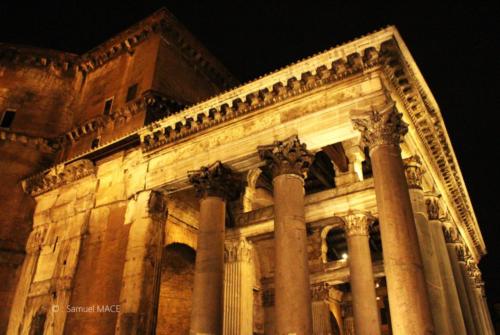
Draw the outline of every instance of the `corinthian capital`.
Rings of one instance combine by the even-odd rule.
[[[413,188],[422,189],[422,177],[425,172],[422,166],[421,158],[417,155],[415,155],[404,159],[405,173],[408,185],[409,188]]]
[[[285,174],[292,174],[304,177],[313,160],[313,154],[308,151],[305,144],[300,142],[297,136],[293,136],[283,141],[275,141],[273,145],[262,146],[258,147],[260,157],[264,160],[271,166],[273,173],[273,177]]]
[[[362,235],[369,236],[369,225],[373,222],[373,218],[370,214],[361,212],[350,212],[344,216],[345,226],[345,232],[348,237],[358,235]]]
[[[404,136],[408,130],[408,125],[402,121],[402,114],[399,113],[392,102],[379,110],[375,108],[371,111],[358,116],[353,117],[352,122],[355,129],[361,131],[361,138],[364,145],[368,146],[371,150],[380,145],[399,145],[402,141]]]
[[[224,249],[225,263],[239,262],[250,262],[252,258],[252,251],[253,247],[251,243],[244,238],[237,240],[230,240],[225,242]]]
[[[219,161],[209,166],[205,166],[198,170],[188,172],[188,178],[195,188],[196,192],[199,197],[214,196],[220,197],[224,199],[233,199],[239,196],[241,189],[241,181],[229,168],[225,166]]]

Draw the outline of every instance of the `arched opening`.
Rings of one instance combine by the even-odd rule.
[[[158,313],[156,334],[160,335],[181,334],[189,334],[190,318],[194,280],[195,251],[190,247],[184,244],[174,243],[165,247],[162,259],[162,263],[160,289],[160,293],[158,305]]]

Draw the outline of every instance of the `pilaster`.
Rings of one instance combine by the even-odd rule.
[[[122,286],[120,294],[120,311],[117,319],[116,334],[125,334],[129,335],[153,332],[156,327],[157,301],[159,295],[162,249],[165,224],[167,217],[167,205],[165,196],[157,191],[144,191],[137,194],[127,205],[126,220],[125,224],[131,224],[130,228],[123,272]]]
[[[224,282],[224,311],[223,334],[228,335],[244,335],[253,333],[253,286],[255,278],[253,266],[253,245],[243,237],[237,240],[229,240],[225,242],[225,248],[224,259],[225,263]]]

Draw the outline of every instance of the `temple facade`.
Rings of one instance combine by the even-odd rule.
[[[0,294],[5,308],[0,311],[0,332],[10,334],[241,334],[320,335],[415,334],[494,334],[478,263],[487,250],[438,105],[396,28],[391,26],[336,47],[239,86],[230,73],[167,10],[161,10],[83,55],[0,44],[0,143],[2,180],[0,231]]]

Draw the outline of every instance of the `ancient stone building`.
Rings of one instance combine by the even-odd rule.
[[[409,334],[493,334],[478,264],[486,249],[440,110],[420,71],[395,27],[388,27],[299,62],[241,86],[217,60],[166,10],[162,10],[83,55],[0,44],[0,169],[2,176],[0,230],[0,301],[0,332],[10,334],[153,334]]]

